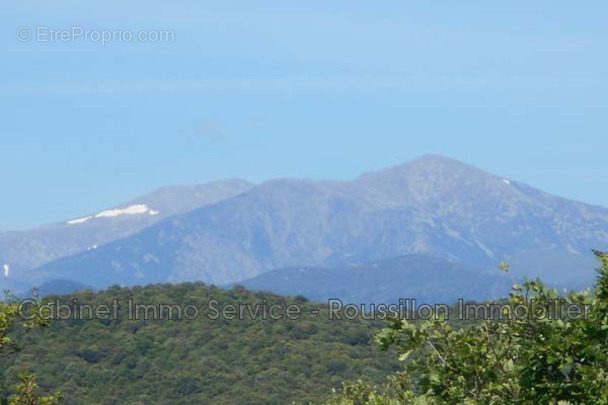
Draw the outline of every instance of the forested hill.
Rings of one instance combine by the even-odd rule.
[[[108,305],[111,311],[108,320],[72,320],[53,321],[48,327],[29,333],[22,330],[12,331],[19,345],[19,351],[0,357],[0,379],[4,393],[15,383],[18,372],[29,370],[35,372],[44,391],[62,390],[65,404],[198,404],[288,404],[294,401],[321,401],[344,381],[362,376],[372,381],[379,381],[397,367],[396,361],[369,342],[385,324],[381,321],[357,320],[329,320],[326,313],[327,305],[308,302],[304,299],[250,292],[241,288],[225,290],[198,283],[127,288],[113,287],[99,293],[79,292],[72,296],[46,298],[67,303],[76,298],[81,306]],[[217,313],[209,309],[210,300],[217,300],[216,308],[222,309],[228,304],[298,305],[302,313],[301,318],[296,320],[251,319],[246,313],[244,320],[209,319]],[[128,303],[130,298],[134,304],[147,305],[176,304],[183,308],[191,304],[201,310],[195,320],[128,320]],[[117,319],[113,319],[113,300],[121,304]]]

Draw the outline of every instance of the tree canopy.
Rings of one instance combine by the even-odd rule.
[[[414,323],[396,319],[376,337],[382,350],[394,349],[404,363],[404,370],[390,376],[383,385],[376,386],[360,381],[349,382],[327,403],[331,405],[479,404],[608,404],[608,253],[594,252],[600,262],[595,288],[586,291],[561,293],[547,287],[539,280],[525,282],[521,285],[515,285],[507,303],[510,310],[522,305],[537,309],[539,316],[515,317],[498,320],[485,320],[455,331],[443,319]],[[570,305],[589,308],[588,315],[580,317],[562,314],[556,319],[541,316],[544,310],[548,313],[554,309],[555,299]]]

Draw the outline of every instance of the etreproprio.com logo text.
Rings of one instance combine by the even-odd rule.
[[[121,27],[112,30],[100,29],[86,29],[80,26],[75,26],[64,29],[58,29],[53,27],[43,26],[31,27],[23,26],[17,29],[16,34],[17,39],[21,42],[26,42],[33,41],[41,43],[62,43],[77,42],[94,43],[104,45],[111,43],[128,43],[132,42],[145,43],[175,42],[175,34],[173,30],[141,30],[134,32],[130,30],[126,30]]]

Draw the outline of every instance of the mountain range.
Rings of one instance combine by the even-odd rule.
[[[555,285],[589,284],[594,276],[590,250],[605,248],[608,243],[608,209],[553,196],[522,183],[487,173],[474,167],[443,156],[429,155],[395,167],[366,174],[349,181],[317,181],[301,179],[275,179],[256,185],[238,180],[193,187],[164,189],[110,210],[111,214],[125,209],[143,213],[111,216],[90,215],[65,223],[26,232],[8,233],[0,235],[0,260],[18,270],[9,276],[34,285],[58,278],[102,288],[113,284],[128,285],[199,280],[215,284],[229,284],[257,277],[272,270],[290,268],[346,268],[354,264],[387,260],[408,255],[431,256],[480,271],[467,273],[465,280],[485,274],[503,260],[513,263],[513,273],[519,277],[543,274]],[[429,279],[441,279],[441,272],[428,272]]]

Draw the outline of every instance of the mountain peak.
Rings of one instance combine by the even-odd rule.
[[[435,154],[427,154],[401,164],[376,171],[363,174],[360,179],[384,177],[389,176],[396,176],[427,173],[425,174],[430,175],[442,176],[445,175],[445,171],[454,171],[461,174],[473,172],[487,174],[481,170],[461,161],[443,155]]]
[[[438,154],[425,154],[406,163],[406,164],[425,163],[446,163],[465,164],[455,159],[444,155]]]
[[[400,165],[374,172],[365,174],[356,180],[357,184],[365,190],[373,194],[375,200],[382,202],[386,207],[410,205],[417,206],[444,202],[448,200],[452,201],[459,196],[465,199],[474,194],[496,194],[506,186],[501,177],[492,175],[472,166],[454,159],[440,155],[425,155]]]

